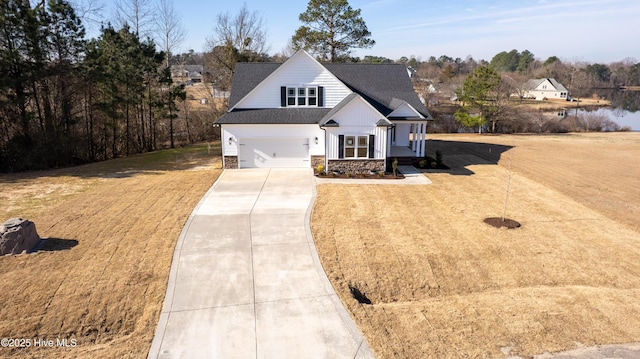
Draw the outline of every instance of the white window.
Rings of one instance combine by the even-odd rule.
[[[296,104],[296,88],[287,88],[287,106],[295,106]]]
[[[317,87],[287,87],[287,106],[317,106],[318,103],[317,99],[318,95]]]
[[[311,87],[307,89],[308,103],[309,106],[317,106],[317,90],[315,87]]]
[[[345,136],[345,144],[344,148],[345,152],[345,158],[368,158],[368,145],[369,135],[363,136]]]

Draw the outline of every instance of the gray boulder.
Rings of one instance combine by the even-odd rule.
[[[19,218],[12,218],[0,225],[0,255],[15,254],[33,251],[40,242],[40,238],[36,230],[35,224],[33,222]]]

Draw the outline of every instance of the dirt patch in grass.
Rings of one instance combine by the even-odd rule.
[[[618,205],[640,203],[640,194],[630,177],[640,168],[640,145],[637,133],[560,136],[438,136],[444,160],[453,170],[427,173],[433,184],[428,186],[320,185],[312,219],[312,230],[323,265],[338,294],[379,358],[439,358],[528,356],[572,349],[582,345],[640,342],[640,245],[639,220],[623,213]],[[483,223],[483,218],[502,215],[508,171],[505,160],[512,150],[512,174],[507,216],[523,223],[518,230],[498,230]],[[492,154],[469,151],[461,141],[489,143],[493,149]],[[357,288],[372,304],[361,304],[350,288]],[[597,184],[597,202],[585,192],[590,184]],[[627,150],[620,157],[609,153],[623,148]]]
[[[10,205],[0,209],[0,217],[22,216],[35,222],[40,236],[49,238],[36,254],[0,257],[0,279],[4,285],[0,295],[0,336],[10,338],[75,339],[78,346],[70,348],[46,348],[0,349],[0,355],[19,358],[46,357],[138,358],[147,356],[163,303],[170,266],[176,241],[184,223],[196,204],[220,174],[219,150],[208,153],[206,145],[158,152],[69,169],[0,176],[0,192],[3,202]]]
[[[513,229],[518,228],[522,225],[520,223],[514,220],[508,218],[496,217],[489,217],[484,219],[484,223],[485,223],[492,226],[496,228],[502,228]]]

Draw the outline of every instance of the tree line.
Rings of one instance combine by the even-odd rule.
[[[185,36],[178,17],[168,0],[161,0],[154,14],[148,0],[117,0],[117,26],[103,25],[97,38],[86,40],[83,23],[67,0],[44,0],[34,3],[22,0],[0,0],[0,172],[58,167],[134,154],[176,144],[210,139],[215,134],[210,122],[225,108],[209,107],[207,111],[193,111],[188,104],[184,85],[173,83],[170,70],[172,64],[205,64],[205,82],[229,91],[235,63],[239,61],[284,61],[297,49],[305,49],[324,62],[402,63],[415,72],[415,86],[437,119],[441,110],[432,99],[437,94],[430,88],[434,85],[458,94],[464,102],[456,124],[472,124],[478,112],[491,124],[490,131],[518,130],[513,125],[514,111],[508,105],[509,95],[517,92],[529,78],[553,77],[568,87],[573,96],[589,96],[594,88],[613,88],[621,86],[640,86],[640,64],[631,59],[607,65],[565,62],[554,56],[540,62],[529,50],[497,53],[490,61],[455,58],[444,55],[423,61],[413,56],[394,60],[379,56],[352,57],[353,48],[370,48],[375,44],[358,9],[353,9],[346,0],[310,0],[307,9],[298,18],[303,24],[292,36],[288,47],[272,57],[268,53],[265,22],[258,13],[249,11],[245,3],[236,14],[222,13],[213,18],[214,34],[206,40],[209,51],[203,54],[192,52],[180,54],[173,53]],[[466,84],[468,79],[485,78],[487,90],[480,94]],[[439,130],[456,130],[450,123],[456,117],[443,115]],[[151,23],[155,23],[157,45],[151,38]],[[625,100],[629,108],[638,107],[637,101]],[[82,18],[89,19],[90,10],[84,9]],[[465,93],[474,93],[473,98],[465,97]]]
[[[640,97],[636,91],[618,91],[623,86],[637,86],[640,81],[640,63],[631,58],[610,64],[591,64],[583,62],[566,62],[553,55],[544,61],[539,60],[528,50],[521,51],[512,50],[498,53],[489,61],[482,60],[476,61],[469,55],[465,60],[444,55],[437,57],[432,56],[426,61],[408,60],[416,70],[415,86],[436,120],[430,131],[437,132],[456,132],[473,128],[490,132],[556,132],[629,130],[619,126],[605,116],[570,111],[569,116],[559,118],[545,115],[541,110],[521,105],[528,79],[554,78],[567,87],[573,99],[596,97],[611,100],[612,106],[633,112],[640,110]],[[441,100],[443,92],[456,100],[453,106],[444,106]],[[566,107],[574,107],[577,105],[568,103]],[[405,58],[397,62],[406,62]]]
[[[157,51],[154,41],[149,38],[143,39],[125,23],[119,30],[110,25],[103,26],[98,38],[85,40],[85,30],[73,7],[65,0],[47,0],[31,6],[27,0],[0,0],[0,71],[0,171],[52,168],[93,161],[97,161],[154,150],[166,144],[174,146],[174,126],[179,108],[185,99],[184,86],[173,83],[165,52]]]
[[[380,56],[352,57],[352,51],[356,48],[369,48],[375,45],[359,9],[352,9],[347,0],[310,0],[306,10],[298,16],[303,24],[293,35],[287,47],[273,57],[266,53],[266,31],[262,19],[257,13],[248,11],[246,3],[235,17],[228,14],[217,15],[216,35],[209,39],[210,54],[204,55],[209,61],[213,81],[225,89],[229,89],[235,63],[239,61],[270,61],[283,62],[298,49],[305,49],[322,62],[346,62],[379,64],[390,63],[399,63],[408,67],[414,76],[414,85],[437,120],[433,130],[442,131],[459,131],[461,127],[488,126],[485,130],[492,132],[526,132],[592,130],[600,128],[607,130],[616,130],[616,124],[603,118],[599,122],[593,119],[564,121],[562,125],[550,125],[540,114],[522,107],[516,108],[512,95],[523,94],[528,80],[538,78],[554,78],[567,87],[573,96],[578,98],[592,96],[595,89],[604,88],[616,89],[623,85],[637,87],[640,83],[640,64],[631,58],[610,65],[560,61],[555,55],[543,61],[536,59],[534,54],[528,50],[521,51],[515,50],[498,52],[490,61],[481,60],[477,61],[470,56],[464,59],[443,55],[439,57],[431,56],[424,62],[413,56],[395,60]],[[456,112],[450,113],[438,106],[438,98],[447,93],[461,101]],[[632,95],[620,100],[625,109],[633,111],[639,107],[637,96]]]

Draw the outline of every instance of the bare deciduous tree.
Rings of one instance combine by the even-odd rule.
[[[68,3],[73,7],[75,11],[77,16],[81,19],[83,24],[88,28],[99,28],[99,27],[103,21],[103,12],[105,7],[104,3],[103,3],[98,0],[73,0]]]
[[[502,79],[505,84],[511,88],[511,94],[517,95],[521,102],[523,98],[527,89],[525,86],[529,79],[526,74],[516,72],[511,73],[505,73],[501,74]]]
[[[589,76],[583,68],[573,67],[571,71],[571,76],[568,89],[572,98],[576,99],[576,112],[579,106],[581,98],[588,97],[592,89],[592,85],[590,82]]]
[[[245,3],[235,16],[228,12],[217,14],[214,27],[214,35],[207,39],[207,46],[212,49],[219,46],[231,46],[240,54],[262,54],[268,50],[266,42],[267,34],[266,27],[262,17],[259,13],[250,11]]]
[[[141,38],[151,37],[154,18],[154,9],[151,0],[115,0],[115,18],[116,24],[122,27],[126,24],[128,24],[134,32],[137,35]]]
[[[281,51],[272,56],[272,61],[279,62],[283,62],[285,61],[292,56],[295,52],[293,45],[291,40],[289,40],[285,46],[281,50]]]
[[[206,45],[210,50],[210,65],[209,69],[215,83],[225,89],[230,83],[236,62],[243,61],[260,61],[268,50],[266,41],[267,35],[266,25],[259,13],[250,11],[245,3],[237,14],[221,13],[216,16],[213,35],[206,39]]]
[[[174,51],[184,40],[186,36],[186,31],[182,24],[182,17],[175,9],[171,0],[159,0],[157,7],[157,16],[155,20],[156,32],[158,39],[158,43],[162,45],[166,55],[166,66],[169,67],[169,60],[171,55]]]

